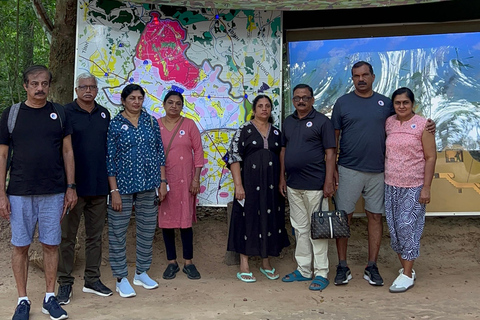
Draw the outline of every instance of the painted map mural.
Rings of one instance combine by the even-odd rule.
[[[121,109],[120,92],[129,83],[138,83],[147,91],[144,106],[148,112],[157,118],[164,115],[162,104],[163,98],[170,89],[181,92],[185,98],[184,115],[195,121],[201,133],[206,159],[201,175],[201,192],[198,197],[198,205],[226,205],[233,197],[232,178],[221,157],[225,154],[234,131],[250,117],[252,99],[259,93],[266,93],[273,99],[275,123],[280,121],[281,49],[281,20],[279,11],[228,10],[223,11],[206,9],[191,10],[158,5],[99,0],[95,1],[78,1],[77,58],[76,73],[91,72],[98,78],[100,88],[97,101],[108,109],[114,117]]]

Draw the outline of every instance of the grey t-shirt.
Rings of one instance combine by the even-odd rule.
[[[302,190],[322,190],[325,180],[326,167],[325,158],[325,149],[335,148],[335,139],[333,126],[330,120],[324,115],[313,109],[306,117],[299,119],[296,111],[284,120],[282,134],[282,147],[286,147],[284,160],[287,177],[287,185],[292,188]]]
[[[334,106],[332,116],[332,120],[335,130],[341,130],[340,145],[340,151],[338,164],[347,168],[363,172],[380,173],[384,171],[385,153],[385,122],[388,117],[395,113],[390,99],[376,92],[369,98],[364,98],[360,97],[354,92],[350,92],[337,100]]]

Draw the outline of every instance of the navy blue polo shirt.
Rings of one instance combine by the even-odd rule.
[[[64,106],[68,118],[73,128],[73,132],[71,136],[75,162],[75,181],[77,185],[77,195],[81,197],[107,195],[109,191],[106,160],[107,156],[107,133],[110,120],[110,115],[108,110],[95,102],[95,107],[90,113],[82,109],[76,100]]]
[[[323,190],[323,186],[325,181],[325,150],[331,148],[335,148],[335,134],[333,126],[330,120],[324,115],[314,109],[305,117],[300,120],[296,111],[284,120],[282,134],[282,147],[286,147],[284,160],[287,177],[287,185],[292,188],[303,190]]]

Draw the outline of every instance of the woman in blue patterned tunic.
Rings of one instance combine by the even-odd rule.
[[[278,256],[283,248],[289,245],[288,236],[285,229],[285,199],[281,195],[278,188],[280,171],[279,155],[281,150],[281,132],[271,124],[272,101],[267,95],[258,95],[253,102],[253,118],[238,129],[231,143],[229,151],[229,163],[235,186],[235,200],[233,205],[228,243],[228,250],[238,252],[240,256],[240,270],[237,274],[238,279],[245,282],[256,282],[255,278],[250,270],[248,260],[249,256],[259,256],[263,257],[260,271],[269,279],[274,280],[279,278],[279,274],[270,264],[269,256]]]
[[[129,84],[122,90],[121,99],[124,109],[110,123],[107,135],[107,145],[108,149],[107,164],[111,200],[108,206],[109,244],[109,250],[110,262],[113,276],[117,278],[116,291],[123,297],[132,297],[136,295],[135,291],[127,279],[128,274],[126,252],[126,234],[134,204],[135,206],[136,230],[136,270],[133,281],[135,285],[142,286],[146,289],[153,289],[158,287],[158,283],[150,278],[147,274],[151,264],[153,250],[152,245],[155,231],[158,208],[155,202],[156,188],[160,187],[159,196],[162,201],[167,192],[165,180],[165,157],[158,122],[142,108],[145,92],[141,86],[134,84]]]

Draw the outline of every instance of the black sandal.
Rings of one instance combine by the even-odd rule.
[[[194,264],[184,265],[183,272],[185,273],[189,279],[196,280],[201,278],[201,276]]]
[[[170,280],[175,278],[176,277],[176,273],[180,271],[178,264],[179,263],[169,263],[167,267],[163,274],[163,278],[167,280]]]

